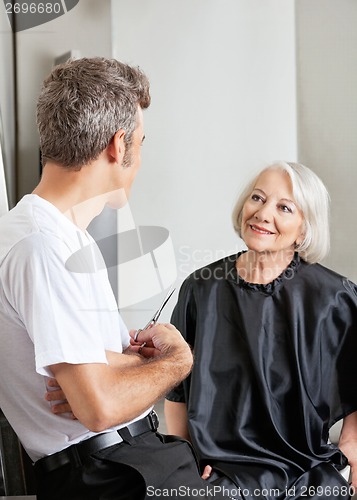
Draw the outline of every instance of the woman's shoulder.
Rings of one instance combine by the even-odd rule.
[[[322,291],[331,289],[337,291],[342,290],[346,290],[350,293],[353,293],[357,298],[357,285],[352,280],[320,263],[309,264],[302,260],[301,261],[301,277],[308,280],[316,285]]]

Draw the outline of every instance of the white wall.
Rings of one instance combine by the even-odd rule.
[[[112,0],[113,16],[113,55],[123,61],[140,65],[150,78],[152,93],[152,105],[144,114],[146,139],[142,151],[142,166],[133,188],[130,204],[136,223],[144,225],[156,224],[169,229],[175,246],[179,282],[192,270],[242,247],[231,227],[231,210],[238,193],[254,170],[276,159],[296,160],[297,148],[296,135],[295,42],[294,0],[169,0],[132,1]]]
[[[2,120],[3,134],[3,144],[5,161],[8,202],[11,207],[15,202],[15,124],[14,101],[14,78],[13,55],[13,44],[11,27],[6,14],[4,2],[0,3],[0,99],[0,115]],[[4,196],[1,192],[0,196]]]
[[[299,159],[317,172],[327,185],[331,196],[331,252],[325,264],[357,282],[357,245],[356,228],[357,208],[356,201],[357,179],[357,47],[357,2],[353,0],[299,0],[296,4],[297,12],[298,81],[299,125]]]
[[[110,0],[81,0],[73,9],[61,17],[42,25],[17,33],[18,55],[18,76],[19,84],[18,88],[19,124],[19,197],[33,190],[39,179],[39,153],[38,138],[35,117],[36,102],[41,83],[47,74],[51,71],[55,57],[62,55],[72,49],[77,49],[83,57],[100,56],[111,57],[111,19]]]

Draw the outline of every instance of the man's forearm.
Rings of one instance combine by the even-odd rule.
[[[77,365],[72,365],[64,363],[52,366],[55,377],[65,393],[74,414],[87,428],[96,432],[102,431],[110,427],[124,423],[138,416],[160,399],[174,386],[186,377],[190,371],[192,364],[192,355],[188,346],[181,339],[178,343],[174,337],[173,345],[166,348],[162,354],[149,359],[144,359],[138,356],[130,356],[126,354],[110,354],[111,364],[107,365],[96,363]]]
[[[121,367],[128,366],[133,366],[142,364],[145,362],[145,358],[144,358],[137,353],[132,350],[130,345],[126,350],[124,350],[122,354],[116,352],[110,351],[106,351],[106,355],[109,365],[113,367],[117,366]],[[123,357],[125,354],[126,358]]]

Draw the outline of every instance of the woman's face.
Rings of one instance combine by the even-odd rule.
[[[249,249],[258,252],[273,252],[290,251],[294,249],[294,245],[300,243],[303,239],[303,216],[294,199],[289,175],[284,171],[273,168],[265,171],[259,176],[252,192],[244,204],[242,212],[242,238]]]

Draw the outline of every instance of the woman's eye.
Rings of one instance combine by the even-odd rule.
[[[261,201],[262,199],[259,195],[255,194],[253,194],[251,198],[252,200],[257,201]]]
[[[283,212],[292,213],[292,211],[291,207],[290,207],[286,205],[281,205],[280,207]]]

